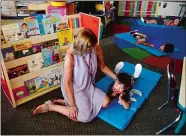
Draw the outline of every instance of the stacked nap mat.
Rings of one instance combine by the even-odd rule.
[[[152,71],[145,68],[144,69],[143,67],[142,72],[139,78],[134,85],[133,88],[138,90],[142,92],[142,96],[134,95],[132,96],[138,101],[130,103],[132,104],[129,110],[124,109],[123,106],[118,103],[118,99],[116,98],[112,101],[108,108],[106,108],[102,109],[98,115],[98,119],[99,118],[103,120],[117,128],[121,130],[124,130],[128,125],[137,111],[141,106],[144,102],[149,96],[153,89],[157,84],[162,75],[158,73]],[[113,81],[110,77],[106,76],[98,82],[95,85],[103,91],[107,93],[109,86]],[[121,70],[120,72],[122,72],[126,73],[130,75],[133,75],[135,67],[135,65],[127,62],[124,62],[124,66]]]
[[[166,28],[175,28],[182,29],[184,27],[172,26],[165,25],[151,24],[147,24],[142,22],[141,19],[138,19],[136,20],[139,25],[147,26],[151,27],[155,27]]]

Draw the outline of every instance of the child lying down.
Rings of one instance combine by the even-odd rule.
[[[122,105],[125,109],[129,109],[131,101],[136,101],[136,99],[131,96],[134,94],[134,93],[138,95],[142,96],[142,94],[139,90],[133,89],[132,85],[136,82],[135,81],[139,76],[142,70],[142,66],[139,64],[136,65],[134,74],[135,75],[131,76],[125,73],[119,73],[119,70],[116,69],[121,69],[122,65],[125,63],[121,62],[116,65],[115,72],[117,75],[117,79],[111,84],[110,84],[109,88],[108,93],[107,93],[111,100],[115,98],[117,98],[119,99],[118,103]],[[118,68],[119,67],[121,68]]]
[[[164,42],[163,40],[157,39],[151,36],[147,36],[141,33],[138,33],[136,29],[135,31],[131,31],[130,34],[134,37],[135,37],[137,41],[135,42],[138,44],[144,44],[142,45],[153,47],[158,49],[166,53],[170,53],[174,52],[174,46],[173,44]]]

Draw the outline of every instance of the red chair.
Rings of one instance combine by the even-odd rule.
[[[175,109],[176,112],[179,112],[179,114],[177,118],[175,120],[165,127],[158,132],[155,133],[158,134],[159,134],[163,132],[179,121],[182,113],[181,110],[178,109],[177,105],[178,97],[179,89],[177,88],[175,74],[175,62],[173,59],[170,64],[167,65],[167,69],[168,83],[168,99],[162,106],[158,107],[158,111],[159,110],[165,106],[165,105],[170,104],[172,105],[170,106],[174,109]]]

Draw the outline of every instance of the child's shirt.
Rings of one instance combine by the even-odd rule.
[[[116,97],[119,98],[120,94],[117,94],[114,98],[112,95],[113,91],[112,87],[113,89],[114,82],[112,82],[109,86],[107,94],[111,100]],[[122,99],[123,99],[127,102],[131,101],[130,100],[130,94],[129,94],[131,89],[133,88],[128,88],[130,89],[126,90],[124,94]]]

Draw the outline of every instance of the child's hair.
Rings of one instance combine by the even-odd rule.
[[[88,48],[91,48],[95,46],[97,42],[97,38],[95,34],[89,29],[83,29],[81,30],[79,31],[81,32],[77,32],[79,33],[75,36],[73,46],[73,53],[78,55],[82,55],[81,56],[86,52]]]
[[[174,45],[169,43],[167,44],[165,44],[164,51],[164,52],[169,53],[175,52],[174,51]]]
[[[131,76],[127,75],[129,74],[124,73],[121,73],[117,74],[117,77],[118,81],[128,87],[131,87]]]

